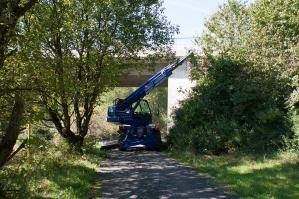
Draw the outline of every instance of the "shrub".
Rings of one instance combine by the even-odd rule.
[[[217,58],[210,61],[206,73],[201,79],[199,84],[193,88],[190,98],[182,102],[180,108],[176,110],[174,120],[175,125],[170,131],[169,139],[174,147],[185,148],[186,146],[191,150],[198,153],[208,153],[219,154],[234,150],[266,151],[275,150],[283,146],[284,138],[291,139],[294,135],[292,128],[292,121],[288,110],[284,102],[292,91],[289,78],[279,78],[275,71],[265,71],[257,70],[256,67],[250,67],[250,63],[243,63],[221,58]]]

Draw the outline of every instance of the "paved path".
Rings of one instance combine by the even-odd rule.
[[[165,155],[157,152],[145,151],[121,152],[117,150],[113,150],[109,156],[109,158],[101,163],[100,173],[101,189],[101,198],[132,198],[153,199],[158,198],[162,199],[173,198],[185,198],[228,199],[226,198],[234,199],[238,197],[230,195],[225,189],[215,185],[215,183],[211,183],[211,180],[206,177],[199,175],[197,171],[191,168],[178,163]]]

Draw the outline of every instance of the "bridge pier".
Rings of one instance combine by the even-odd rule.
[[[167,131],[170,129],[173,124],[172,115],[175,109],[179,106],[179,102],[187,98],[190,90],[195,84],[195,82],[192,82],[190,78],[190,64],[187,60],[184,63],[174,70],[172,75],[160,86],[168,87],[167,108],[167,114],[168,118]],[[169,63],[159,63],[155,68],[146,67],[137,69],[135,68],[128,69],[127,75],[123,76],[120,80],[119,87],[139,87],[145,82],[154,74]]]

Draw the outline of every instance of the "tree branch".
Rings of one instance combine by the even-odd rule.
[[[0,144],[0,167],[1,167],[6,163],[8,158],[12,152],[17,139],[20,132],[20,129],[22,117],[24,110],[24,102],[22,98],[18,95],[15,96],[15,101],[13,109],[11,113],[9,124],[7,128]]]
[[[28,140],[26,140],[28,139],[24,140],[18,148],[7,158],[6,163],[12,159],[19,151],[25,147]]]
[[[28,0],[21,8],[19,5],[15,11],[15,15],[17,19],[24,15],[26,11],[27,11],[33,7],[38,1],[39,0]]]

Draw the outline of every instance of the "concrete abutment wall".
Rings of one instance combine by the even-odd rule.
[[[173,125],[173,118],[172,120],[173,114],[175,109],[179,107],[181,101],[187,98],[189,93],[190,92],[192,87],[195,86],[195,82],[190,80],[190,63],[186,60],[184,63],[174,70],[172,75],[169,77],[168,82],[168,98],[167,113],[168,117],[167,128],[167,132]]]

